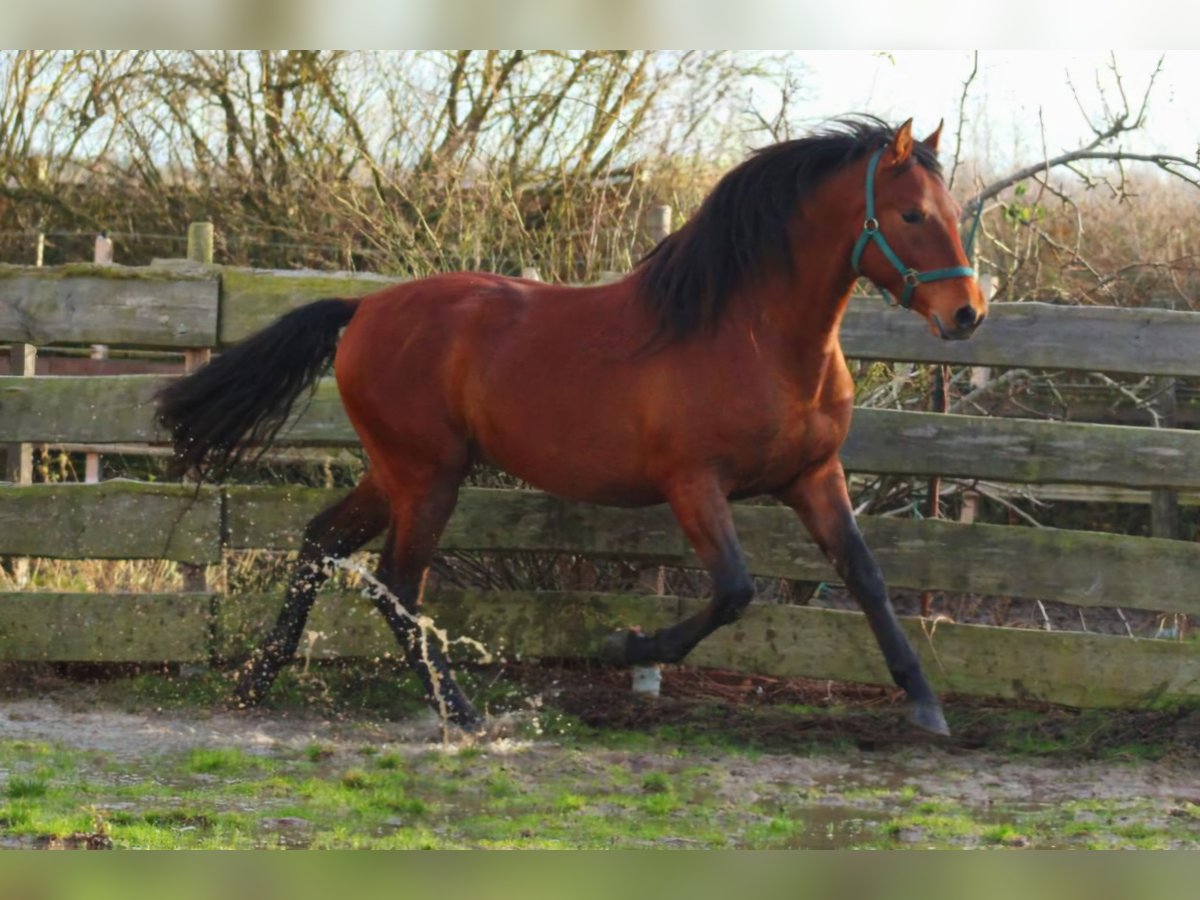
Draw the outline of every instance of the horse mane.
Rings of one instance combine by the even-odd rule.
[[[874,116],[856,115],[834,119],[810,135],[761,148],[723,177],[684,226],[663,240],[640,261],[635,274],[639,297],[657,320],[656,339],[678,340],[701,329],[714,330],[735,293],[767,272],[791,265],[786,229],[800,202],[830,174],[893,140],[895,129]],[[941,176],[941,168],[932,150],[915,140],[913,156],[921,166]]]

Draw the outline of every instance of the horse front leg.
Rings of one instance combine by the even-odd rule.
[[[680,661],[702,640],[719,627],[737,620],[754,596],[754,588],[734,527],[728,501],[714,477],[705,476],[677,483],[665,492],[676,517],[713,581],[713,598],[702,610],[681,622],[648,635],[631,629],[609,636],[602,649],[602,658],[609,663],[619,665],[638,665],[656,662],[674,663]]]
[[[924,675],[919,659],[903,631],[889,598],[881,570],[857,528],[841,463],[835,456],[829,463],[799,478],[777,494],[778,498],[796,511],[816,543],[830,560],[865,614],[894,681],[906,693],[910,707],[909,719],[920,728],[942,736],[950,734],[939,701]]]

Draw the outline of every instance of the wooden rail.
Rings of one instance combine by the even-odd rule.
[[[59,267],[0,266],[0,343],[23,341],[40,345],[68,342],[171,348],[224,346],[242,339],[294,307],[328,296],[362,296],[403,280],[359,273],[287,272],[219,267],[145,267],[72,265]],[[1200,377],[1200,315],[1163,309],[1126,309],[1026,303],[994,304],[985,327],[969,342],[935,340],[920,317],[866,297],[854,298],[842,324],[841,341],[847,356],[855,358]]]
[[[166,349],[215,345],[221,280],[213,273],[81,264],[58,267],[24,267],[0,265],[0,342],[26,342],[36,345],[75,343],[157,347]]]
[[[1084,707],[1165,707],[1200,699],[1200,656],[1191,644],[1100,635],[965,625],[906,618],[902,621],[935,687],[942,691],[1054,702]],[[214,595],[0,594],[0,657],[20,660],[203,661],[212,656],[239,658],[259,641],[278,609],[278,596],[244,595],[217,604]],[[450,635],[470,635],[504,658],[594,657],[605,635],[634,622],[653,629],[696,611],[699,600],[604,594],[446,591],[430,596],[426,609]],[[714,634],[690,655],[688,665],[725,667],[780,677],[806,677],[883,684],[890,681],[863,617],[856,613],[764,604],[754,605],[742,620]],[[320,595],[308,627],[319,635],[311,650],[313,659],[395,656],[395,642],[370,602],[355,593]],[[469,652],[458,650],[459,659],[471,661]]]
[[[1084,607],[1123,607],[1200,616],[1200,598],[1193,589],[1200,566],[1200,544],[1079,531],[962,524],[941,520],[916,520],[863,516],[859,523],[892,586],[1061,601]],[[40,485],[5,489],[0,508],[0,553],[71,559],[163,558],[197,564],[219,562],[223,550],[294,550],[306,521],[344,493],[317,488],[240,486],[195,488],[114,480],[96,485]],[[570,503],[533,491],[465,489],[440,545],[446,550],[567,552],[590,556],[693,567],[699,564],[666,507],[626,510]],[[777,506],[738,504],[734,519],[753,574],[814,582],[837,577],[790,510]]]
[[[857,408],[842,458],[848,471],[965,477],[1021,483],[1067,482],[1143,488],[1170,487],[1182,490],[1200,490],[1200,432],[1180,430],[909,412]],[[165,382],[161,376],[120,376],[25,378],[0,375],[0,441],[67,442],[85,444],[155,443],[165,440],[153,423],[153,395]],[[359,442],[341,407],[334,382],[326,378],[299,416],[279,433],[279,445],[357,447]]]

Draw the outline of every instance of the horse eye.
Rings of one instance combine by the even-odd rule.
[[[922,221],[925,217],[921,211],[917,210],[910,210],[902,213],[902,217],[905,222],[911,224],[916,224]]]

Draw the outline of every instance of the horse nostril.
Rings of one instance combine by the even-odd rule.
[[[964,305],[957,310],[954,315],[955,324],[961,329],[966,329],[976,324],[976,313],[973,307],[969,305]]]

